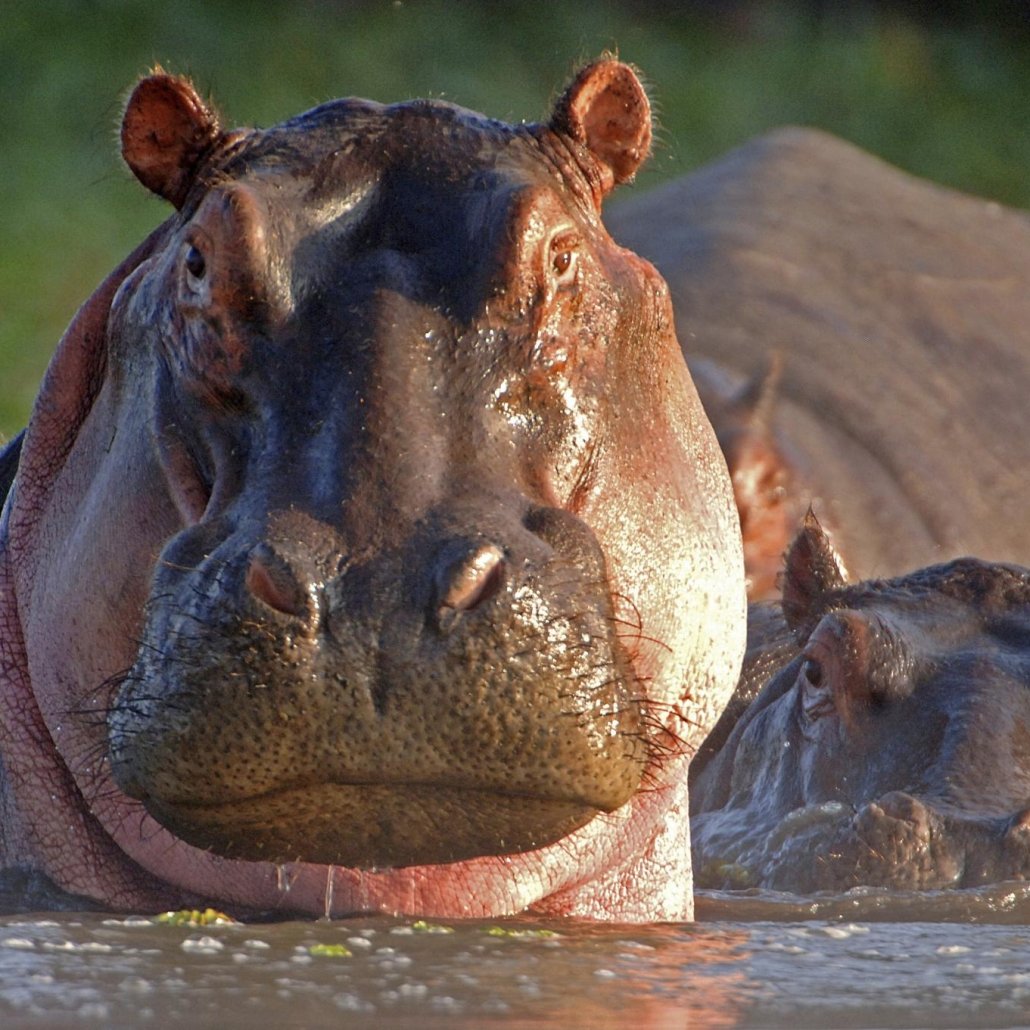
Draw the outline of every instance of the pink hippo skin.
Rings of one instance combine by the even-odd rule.
[[[727,472],[680,353],[666,287],[651,265],[613,243],[599,219],[602,198],[645,160],[652,135],[647,98],[629,67],[602,59],[573,80],[546,124],[509,126],[445,103],[336,100],[266,131],[224,131],[187,81],[159,74],[140,81],[125,112],[122,153],[139,179],[177,209],[87,300],[60,343],[38,397],[0,524],[0,734],[3,866],[40,873],[60,889],[117,909],[146,911],[207,902],[236,912],[384,913],[456,917],[531,912],[615,920],[690,919],[692,912],[686,766],[736,682],[745,634],[741,545]]]

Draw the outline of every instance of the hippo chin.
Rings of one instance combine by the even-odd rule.
[[[782,618],[762,605],[753,607],[748,652],[739,694],[705,746],[692,773],[692,825],[696,884],[709,887],[757,886],[803,893],[867,885],[914,889],[966,887],[1030,877],[1030,569],[964,558],[888,580],[846,584],[839,559],[818,523],[810,518],[787,555]]]
[[[123,116],[122,153],[139,180],[177,209],[84,304],[56,352],[26,432],[0,524],[0,740],[4,866],[40,871],[61,888],[119,908],[150,909],[203,901],[246,911],[487,915],[525,910],[623,920],[691,917],[686,764],[733,689],[745,638],[743,567],[729,478],[679,351],[665,283],[648,263],[614,244],[599,219],[603,197],[633,175],[648,153],[652,128],[646,95],[628,66],[602,59],[574,78],[546,124],[510,126],[444,103],[335,100],[266,131],[226,131],[187,81],[158,73],[139,82]]]

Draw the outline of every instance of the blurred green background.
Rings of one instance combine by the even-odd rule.
[[[136,185],[117,157],[116,132],[122,99],[135,77],[156,62],[186,74],[214,97],[230,124],[270,124],[330,97],[352,93],[388,101],[419,95],[441,97],[508,119],[540,119],[575,65],[609,47],[644,70],[660,120],[657,153],[637,189],[690,169],[771,126],[791,122],[824,127],[922,176],[1024,207],[1030,202],[1030,23],[1027,2],[837,2],[779,3],[768,0],[615,3],[578,0],[479,3],[430,0],[300,0],[292,3],[108,0],[1,0],[0,34],[0,437],[23,425],[49,353],[79,303],[146,231],[165,216],[165,207]]]

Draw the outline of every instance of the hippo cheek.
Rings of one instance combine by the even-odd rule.
[[[234,535],[175,583],[173,571],[156,583],[142,649],[108,717],[110,752],[115,782],[181,839],[225,856],[255,860],[320,862],[366,868],[442,863],[541,848],[629,800],[638,790],[649,752],[639,689],[618,642],[599,551],[592,568],[549,549],[537,528],[506,547],[453,538],[431,547],[423,540],[396,555],[349,566],[341,576],[319,575],[335,564],[282,541],[242,546]],[[191,568],[199,530],[183,533],[165,554],[165,570]]]

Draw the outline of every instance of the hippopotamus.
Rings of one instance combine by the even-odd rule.
[[[444,102],[332,101],[266,130],[229,130],[188,81],[159,71],[137,82],[121,126],[122,155],[137,178],[175,210],[85,301],[56,350],[28,424],[0,524],[0,737],[3,868],[47,876],[55,888],[122,911],[208,904],[236,912],[493,916],[523,911],[611,920],[688,919],[692,913],[686,765],[736,683],[746,631],[743,565],[730,479],[680,352],[666,284],[650,264],[612,241],[600,219],[602,203],[648,156],[652,130],[648,98],[629,66],[603,58],[574,76],[545,123],[508,125]]]
[[[783,554],[810,504],[848,567],[862,576],[885,577],[970,554],[992,561],[1025,563],[1030,552],[1030,521],[1013,516],[1030,505],[1030,439],[1024,427],[1025,398],[1030,385],[1030,216],[911,177],[843,141],[812,129],[786,128],[753,140],[701,170],[615,207],[607,221],[616,239],[653,260],[671,286],[679,334],[697,387],[728,458],[741,519],[751,599],[774,598]]]
[[[816,519],[810,515],[786,556],[782,605],[753,605],[740,693],[698,756],[692,775],[691,798],[695,877],[698,885],[717,888],[754,886],[801,893],[869,886],[922,890],[965,887],[1030,878],[1030,568],[964,557],[889,579],[849,583],[839,555]]]

